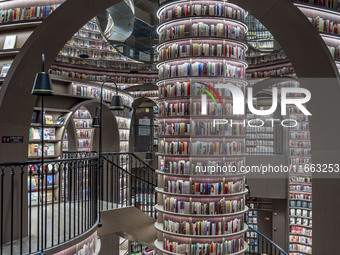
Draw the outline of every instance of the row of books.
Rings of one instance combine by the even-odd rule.
[[[113,50],[112,46],[105,41],[100,41],[91,39],[87,39],[83,38],[72,37],[66,44],[66,48],[68,46],[83,47],[97,49],[103,50],[110,51],[112,52]]]
[[[130,127],[130,119],[126,118],[116,118],[118,123],[118,128],[121,129],[129,129]]]
[[[290,182],[295,182],[295,183],[299,182],[304,183],[311,183],[312,181],[311,177],[301,176],[292,175],[291,177],[290,175]]]
[[[246,138],[249,139],[272,139],[274,138],[274,134],[272,133],[267,133],[269,134],[263,133],[246,133]]]
[[[92,120],[90,119],[85,119],[83,120],[74,120],[75,127],[78,129],[84,129],[88,128],[87,129],[91,128],[92,122]]]
[[[196,175],[203,174],[201,175],[208,174],[214,174],[206,170],[208,169],[216,169],[216,174],[222,175],[221,174],[221,172],[217,171],[218,168],[223,166],[227,168],[235,167],[236,169],[240,169],[241,166],[244,166],[244,160],[240,159],[238,160],[229,161],[215,160],[211,160],[200,162],[194,162],[182,160],[176,161],[167,161],[165,165],[160,167],[161,171],[174,174],[198,174]]]
[[[196,235],[203,236],[201,235],[213,236],[227,234],[235,233],[241,231],[243,228],[243,219],[236,218],[236,219],[230,221],[224,222],[215,222],[207,220],[192,222],[183,221],[181,222],[173,221],[169,219],[164,221],[164,230],[169,232],[181,234],[192,235]]]
[[[308,19],[316,29],[320,32],[322,32],[332,34],[339,35],[340,33],[339,29],[340,23],[334,22],[333,20],[325,19],[319,16],[315,16],[317,17],[308,17]]]
[[[307,165],[312,163],[311,158],[291,158],[290,160],[290,164],[293,165]]]
[[[164,102],[164,103],[159,105],[159,111],[160,117],[183,116],[189,115],[200,116],[202,115],[202,111],[201,102],[191,102],[181,103]],[[223,99],[222,104],[216,104],[213,102],[208,101],[206,104],[207,112],[208,115],[213,116],[224,116],[224,117],[228,116],[232,117],[232,112],[233,108],[231,103],[226,103]]]
[[[121,142],[120,145],[120,152],[128,152],[129,150],[129,143],[127,142]]]
[[[129,138],[129,130],[119,130],[119,134],[120,140],[128,140]]]
[[[166,135],[182,135],[205,136],[213,135],[224,136],[243,136],[243,125],[233,125],[231,128],[231,125],[227,123],[223,125],[215,125],[211,122],[203,121],[193,121],[190,123],[169,123],[159,124],[159,135],[163,136]]]
[[[279,60],[283,60],[287,59],[287,58],[286,54],[282,51],[281,52],[273,54],[268,54],[260,56],[255,57],[251,57],[247,58],[247,61],[249,65],[259,65],[264,64],[269,62],[273,62]]]
[[[303,252],[305,254],[312,254],[312,248],[311,246],[307,246],[298,244],[289,244],[289,251],[292,252]]]
[[[237,59],[244,60],[245,56],[245,51],[243,47],[229,45],[220,43],[218,44],[211,42],[209,43],[201,43],[181,44],[175,43],[164,47],[159,51],[160,61],[176,58],[187,57],[222,57],[233,58]]]
[[[91,117],[91,115],[88,110],[78,109],[80,110],[75,111],[73,115],[73,118],[78,119],[90,119]]]
[[[292,74],[295,72],[293,67],[291,66],[286,66],[284,67],[271,70],[259,71],[255,71],[247,73],[247,79],[264,78],[270,77],[283,75]]]
[[[290,148],[289,151],[290,155],[293,156],[311,156],[311,149],[306,149],[294,148]]]
[[[57,70],[52,67],[49,71],[51,75],[52,74],[60,76],[68,77],[93,81],[97,81],[102,82],[106,80],[112,80],[117,83],[134,83],[132,84],[141,83],[154,83],[158,80],[156,78],[152,78],[148,77],[149,78],[133,77],[129,77],[113,75],[107,75],[105,74],[101,75],[97,75],[89,73],[85,73],[65,70]]]
[[[61,4],[53,4],[55,5],[41,6],[36,6],[20,8],[17,8],[5,10],[0,10],[0,23],[7,23],[17,21],[31,20],[42,19],[47,18],[54,10],[58,8]]]
[[[240,79],[244,78],[245,72],[244,67],[236,66],[221,62],[196,62],[191,64],[189,63],[185,63],[180,65],[176,65],[166,64],[161,66],[159,70],[159,79],[164,79],[177,77],[196,76],[220,76],[234,78],[240,78]]]
[[[227,182],[223,184],[223,182],[211,183],[199,183],[190,181],[178,180],[177,181],[171,180],[167,180],[165,188],[167,192],[181,194],[185,194],[206,195],[229,194],[240,193],[243,189],[244,185],[243,181]]]
[[[105,60],[105,65],[103,62],[103,65],[110,67],[112,67],[111,64],[117,63],[117,60],[126,60],[120,55],[119,55],[115,52],[107,50],[104,51],[100,49],[86,48],[86,54],[90,57],[87,60],[81,59],[81,61],[86,61],[85,63],[89,65],[93,65],[98,62],[93,59],[99,60],[98,59],[102,60]],[[68,63],[70,63],[70,59],[75,57],[79,57],[80,55],[85,49],[82,48],[85,46],[81,46],[77,47],[77,45],[65,45],[61,50],[58,55],[56,59],[57,62]],[[94,63],[88,61],[91,60],[95,61]]]
[[[310,138],[310,133],[309,131],[301,132],[292,132],[292,131],[289,133],[290,139],[305,140],[309,140]]]
[[[45,189],[46,186],[50,186],[55,185],[56,176],[54,175],[46,175],[48,176],[44,176],[42,180],[39,176],[30,176],[27,181],[28,187],[28,189],[34,189],[38,187],[38,185],[41,190],[44,189]]]
[[[81,30],[83,29],[79,30],[73,35],[76,37],[82,37],[88,39],[100,40],[100,41],[104,40],[103,36],[101,36],[103,35],[97,32],[94,32],[86,30]]]
[[[226,214],[239,212],[244,210],[244,197],[236,200],[228,200],[222,199],[209,202],[205,200],[199,201],[192,201],[192,202],[180,200],[176,198],[170,197],[164,198],[164,208],[166,211],[185,214],[205,215],[209,215]]]
[[[272,49],[274,46],[274,41],[271,39],[267,40],[269,41],[249,41],[249,44],[253,46],[254,48],[259,49]],[[247,35],[248,36],[249,32]]]
[[[30,127],[29,132],[29,140],[40,140],[42,137],[42,128],[38,128]],[[44,128],[44,140],[54,140],[56,139],[55,128]]]
[[[92,134],[92,131],[90,130],[83,130],[79,129],[75,132],[77,133],[77,137],[80,138],[91,138]]]
[[[311,141],[302,141],[294,140],[290,140],[289,142],[289,146],[292,148],[293,147],[308,148],[312,147],[311,146]]]
[[[264,126],[260,127],[261,126],[255,127],[251,126],[247,126],[246,130],[248,131],[246,132],[249,132],[261,133],[262,132],[267,133],[271,133],[275,130],[274,129],[273,127],[268,127]]]
[[[100,88],[88,86],[74,85],[73,86],[73,95],[95,98],[99,99],[101,91]],[[102,94],[103,92],[103,100],[105,100],[110,101],[112,98],[116,93],[114,89],[103,89]],[[121,93],[118,94],[121,96],[123,104],[131,106],[132,102],[132,99],[129,97]]]
[[[78,148],[90,148],[90,140],[86,139],[87,140],[81,139],[83,140],[78,140],[77,145],[78,143]]]
[[[190,4],[185,3],[180,5],[172,5],[166,8],[160,12],[159,19],[160,23],[174,19],[195,16],[218,16],[223,17],[240,20],[240,21],[244,21],[245,17],[245,11],[241,9],[237,9],[233,6],[229,6],[224,3],[210,3],[196,4],[188,3]]]
[[[156,72],[154,65],[149,65],[137,64],[130,62],[125,62],[125,59],[116,53],[113,53],[91,49],[86,50],[70,47],[64,47],[55,60],[57,64],[58,63],[66,64],[79,65],[90,67],[105,68],[110,69],[110,71],[115,71],[117,72],[122,71],[129,72],[130,70],[143,71],[152,71]],[[82,54],[85,53],[90,57],[87,59],[80,58],[80,54]]]
[[[328,48],[331,54],[334,59],[340,59],[340,46],[336,47],[328,45]]]
[[[290,228],[290,232],[294,234],[299,234],[303,235],[312,236],[312,229],[308,228],[295,226],[291,226]]]
[[[243,154],[244,150],[244,144],[241,142],[231,141],[233,142],[222,142],[214,141],[209,142],[201,141],[192,142],[186,141],[172,141],[170,142],[162,140],[159,141],[158,152],[160,153],[176,155],[214,155],[218,156],[229,155],[238,155]]]
[[[159,95],[159,91],[157,90],[155,91],[140,91],[132,92],[132,94],[135,98],[138,97],[158,97]]]
[[[246,143],[247,146],[272,146],[274,145],[274,141],[272,140],[247,140]]]
[[[289,196],[290,199],[296,199],[307,200],[312,201],[312,196],[307,194],[302,194],[290,193]]]
[[[31,143],[28,147],[28,156],[41,156],[42,154],[42,146],[41,144],[37,144]],[[46,156],[50,156],[55,155],[55,147],[53,143],[45,143],[44,146],[44,155]]]
[[[294,208],[290,208],[289,210],[289,214],[290,216],[303,217],[310,218],[311,220],[312,216],[312,211],[310,210],[298,209]]]
[[[312,202],[310,201],[311,202],[307,201],[303,201],[297,200],[299,201],[291,200],[290,199],[289,205],[290,203],[290,207],[296,207],[307,208],[312,209]]]
[[[159,34],[159,39],[160,43],[166,42],[166,41],[184,38],[202,37],[223,38],[227,38],[239,40],[244,41],[245,39],[245,30],[239,26],[228,25],[221,23],[216,24],[216,21],[213,20],[208,24],[201,22],[192,24],[188,23],[187,25],[167,26],[162,29]]]
[[[296,217],[290,217],[290,225],[300,225],[308,227],[312,227],[312,221],[313,220],[304,218]],[[305,217],[307,217],[306,215]]]
[[[255,147],[247,147],[246,149],[246,153],[251,154],[270,154],[274,153],[274,148],[271,146],[257,146]]]
[[[198,254],[210,255],[231,254],[243,250],[244,242],[243,238],[228,240],[221,243],[211,242],[213,243],[198,243],[194,244],[180,243],[175,241],[171,241],[165,238],[164,241],[164,249],[167,251],[178,254],[191,254],[200,255]]]
[[[297,125],[293,127],[294,126],[290,127],[290,130],[295,131],[293,130],[305,131],[309,131],[310,129],[309,123],[298,123]]]
[[[201,96],[203,92],[202,92],[201,88],[202,88],[206,89],[210,91],[210,90],[211,89],[206,86],[202,85],[203,84],[208,85],[215,89],[218,94],[221,98],[224,97],[232,97],[232,94],[230,90],[226,89],[219,88],[215,88],[215,83],[212,82],[208,80],[207,81],[203,81],[202,84],[188,81],[178,82],[171,84],[167,84],[163,86],[159,86],[159,89],[160,97],[171,97],[190,96],[194,97],[197,96]],[[243,91],[244,91],[244,86],[237,84],[232,84],[232,85],[237,87]],[[224,82],[222,83],[231,84],[228,82]]]
[[[296,243],[307,244],[312,245],[312,238],[307,237],[303,236],[294,235],[290,235],[289,237],[289,241],[292,242]]]
[[[312,192],[312,188],[311,186],[299,185],[290,185],[289,188],[290,191],[296,191],[307,192],[311,193]]]
[[[50,202],[54,197],[56,200],[56,196],[53,195],[54,190],[47,190],[47,192],[44,189],[44,192],[37,192],[39,191],[29,192],[28,195],[28,205],[37,205],[38,203],[41,205],[46,203],[44,202]],[[47,195],[45,194],[47,193]]]
[[[295,0],[298,2],[307,3],[313,5],[315,5],[327,8],[338,10],[340,9],[340,1],[338,0]]]

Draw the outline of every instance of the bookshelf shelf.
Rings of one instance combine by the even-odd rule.
[[[233,233],[229,234],[213,235],[190,235],[182,234],[171,232],[169,232],[163,229],[163,224],[157,223],[155,223],[155,228],[159,231],[165,234],[170,235],[181,237],[184,237],[194,239],[200,239],[205,238],[203,239],[212,238],[224,238],[233,237],[238,235],[243,234],[248,230],[248,228],[247,224],[244,224],[243,229],[240,231]]]
[[[247,212],[248,208],[246,206],[245,209],[237,212],[225,214],[189,214],[173,212],[164,210],[164,207],[161,205],[156,205],[155,208],[158,211],[164,214],[172,215],[182,217],[201,218],[214,218],[229,217],[233,216],[231,217],[242,215]]]
[[[164,191],[164,189],[162,188],[156,188],[156,192],[166,195],[173,195],[177,197],[189,197],[194,199],[195,198],[209,198],[234,197],[238,197],[244,195],[248,193],[248,190],[241,192],[229,194],[209,194],[205,195],[189,194],[184,194],[168,192]]]
[[[289,235],[295,235],[299,236],[310,237],[310,238],[313,236],[310,235],[298,233],[289,232]]]
[[[156,170],[156,174],[157,173],[161,175],[171,176],[178,177],[188,178],[192,177],[193,178],[197,177],[212,178],[228,178],[241,177],[245,175],[244,173],[233,173],[229,175],[225,174],[221,175],[201,174],[192,174],[188,175],[184,174],[175,174],[171,173],[163,172],[159,170]]]
[[[48,139],[44,141],[47,143],[57,143],[62,141],[60,139],[56,140],[55,139],[49,140]],[[33,140],[29,140],[29,143],[41,143],[41,140],[37,139]]]
[[[35,28],[41,24],[43,22],[41,21],[17,21],[19,22],[5,23],[0,23],[0,30],[1,32],[12,31],[22,29],[31,28]]]
[[[222,37],[212,37],[205,36],[201,37],[190,37],[190,42],[195,43],[217,43],[215,42],[223,43],[229,45],[242,47],[245,52],[248,48],[248,45],[243,42],[235,39]],[[174,44],[188,43],[188,38],[177,38],[166,42],[164,42],[158,45],[157,50],[160,51],[165,47],[168,47]]]

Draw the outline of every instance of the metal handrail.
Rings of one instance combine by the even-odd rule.
[[[274,246],[274,248],[278,250],[281,254],[288,255],[288,253],[286,252],[274,242],[260,232],[249,226],[248,225],[248,229],[251,231],[256,233],[263,238],[273,246]]]

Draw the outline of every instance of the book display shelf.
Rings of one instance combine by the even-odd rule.
[[[160,55],[158,88],[159,86],[158,145],[159,169],[158,173],[157,201],[158,221],[155,225],[158,232],[155,244],[161,254],[245,254],[248,248],[245,238],[247,227],[244,217],[247,210],[245,203],[245,177],[237,171],[245,162],[245,135],[240,125],[223,125],[219,128],[213,127],[213,118],[226,118],[241,122],[246,116],[232,116],[231,93],[226,89],[216,87],[220,83],[229,83],[244,89],[248,83],[244,80],[246,67],[245,54],[247,47],[244,43],[247,28],[244,22],[245,12],[237,6],[224,1],[162,1],[158,13],[160,24],[158,28],[160,42],[158,49]],[[207,99],[207,115],[203,110],[201,98],[206,96],[205,91],[212,92],[215,88],[222,101],[215,104],[212,99]],[[235,173],[217,172],[210,174],[203,170],[210,166],[234,166]]]
[[[7,74],[14,59],[19,52],[21,48],[29,37],[34,29],[46,18],[64,2],[64,0],[48,1],[46,6],[42,6],[37,3],[37,1],[27,0],[25,3],[19,4],[15,1],[8,2],[8,1],[0,3],[0,42],[1,40],[0,49],[0,67],[1,71],[0,78],[0,87]]]
[[[271,199],[267,199],[254,197],[247,197],[247,201],[248,211],[246,216],[246,220],[249,227],[260,232],[261,232],[261,230],[259,226],[259,212],[271,212],[272,210],[272,203]],[[260,247],[261,245],[258,234],[254,231],[248,231],[247,234],[247,240],[249,248],[247,255],[248,254],[263,254],[260,252],[262,252]]]
[[[29,130],[28,160],[35,161],[40,160],[43,153],[45,159],[60,159],[63,147],[63,142],[64,122],[70,111],[66,110],[50,108],[45,108],[43,113],[41,107],[35,107],[33,112],[31,124]],[[40,202],[46,201],[51,202],[53,197],[56,201],[58,198],[58,185],[56,185],[59,177],[58,173],[52,171],[52,167],[48,165],[44,167],[44,173],[46,172],[45,176],[39,174],[38,171],[40,167],[39,165],[29,165],[30,170],[28,174],[28,189],[31,197],[32,205],[33,206],[38,204],[38,196],[41,200]],[[41,140],[43,135],[44,137],[44,147],[43,149]],[[44,133],[42,133],[42,122],[44,119]],[[38,186],[40,186],[40,196],[38,194]]]
[[[77,151],[92,151],[92,147],[93,141],[92,141],[94,129],[91,127],[92,121],[92,117],[90,113],[85,107],[82,107],[75,111],[73,115],[73,120],[76,131],[77,149],[78,147]]]
[[[57,4],[54,4],[46,6],[34,6],[34,1],[32,1],[32,5],[31,7],[29,3],[27,7],[19,8],[15,8],[4,10],[0,10],[0,24],[6,24],[14,22],[31,21],[39,20],[47,18],[51,13],[61,5],[61,3],[65,1],[66,0],[60,0],[58,1],[53,1]]]
[[[289,131],[289,152],[290,164],[292,168],[289,177],[289,255],[312,254],[312,173],[308,171],[308,167],[312,162],[311,143],[308,116],[306,116],[302,113],[294,106],[288,106],[287,110],[290,119],[294,119],[298,123],[296,127],[291,127]],[[296,82],[295,86],[299,86]],[[300,95],[295,95],[293,96],[297,97]],[[292,82],[291,86],[295,85]]]
[[[274,48],[274,38],[272,34],[268,31],[266,27],[261,24],[256,18],[251,15],[247,15],[245,21],[249,29],[247,35],[247,42],[254,48],[263,51],[272,51]]]
[[[93,81],[102,81],[110,79],[114,81],[120,86],[124,88],[129,86],[147,83],[152,83],[156,82],[157,72],[155,65],[147,64],[132,60],[122,55],[108,43],[102,34],[94,18],[79,30],[66,44],[60,52],[50,70],[50,73],[62,76]],[[89,58],[80,58],[85,55]]]
[[[265,66],[269,66],[277,64],[281,64],[289,62],[289,60],[286,55],[283,51],[278,51],[280,52],[272,53],[265,53],[259,54],[254,52],[253,54],[247,54],[246,59],[249,65],[247,71],[252,69],[253,68],[261,67]]]
[[[339,29],[340,21],[340,8],[338,0],[324,1],[300,0],[295,2],[295,4],[304,14],[308,18],[311,23],[318,31],[328,47],[339,69],[340,69],[340,33]]]
[[[259,120],[251,125],[255,126],[246,126],[246,153],[250,155],[273,155],[275,151],[274,150],[275,137],[274,132],[275,127],[272,126],[272,122],[265,119],[273,118],[273,115],[260,116],[249,113],[247,115],[247,119],[255,119]],[[270,107],[266,107],[260,106],[260,107],[253,105],[258,109],[266,109]]]

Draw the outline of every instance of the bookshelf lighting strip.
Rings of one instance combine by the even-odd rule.
[[[201,114],[201,102],[202,88],[212,91],[217,83],[229,83],[244,89],[247,85],[245,79],[245,69],[249,66],[245,62],[245,53],[248,49],[244,42],[247,27],[244,23],[245,11],[239,7],[226,1],[172,1],[166,0],[161,2],[161,6],[157,14],[160,22],[158,29],[160,43],[157,49],[162,56],[158,66],[160,79],[157,84],[159,88],[159,121],[158,125],[159,135],[159,152],[158,189],[158,204],[155,208],[158,212],[158,222],[155,226],[158,234],[156,242],[158,250],[164,254],[196,254],[199,250],[205,254],[229,254],[245,254],[248,246],[245,240],[246,223],[242,220],[248,209],[245,205],[245,176],[239,173],[226,173],[206,176],[202,174],[194,174],[197,169],[209,166],[230,165],[238,169],[245,164],[245,134],[243,129],[227,126],[220,130],[211,128],[214,116],[219,115],[233,120],[245,118],[245,116],[232,116],[231,95],[226,89],[216,89],[221,98],[218,106],[206,116]],[[193,227],[202,224],[208,228],[203,232],[186,229],[176,229],[184,222]],[[231,222],[237,222],[237,228],[230,230],[227,225]],[[211,99],[208,103],[212,105],[214,103]]]

